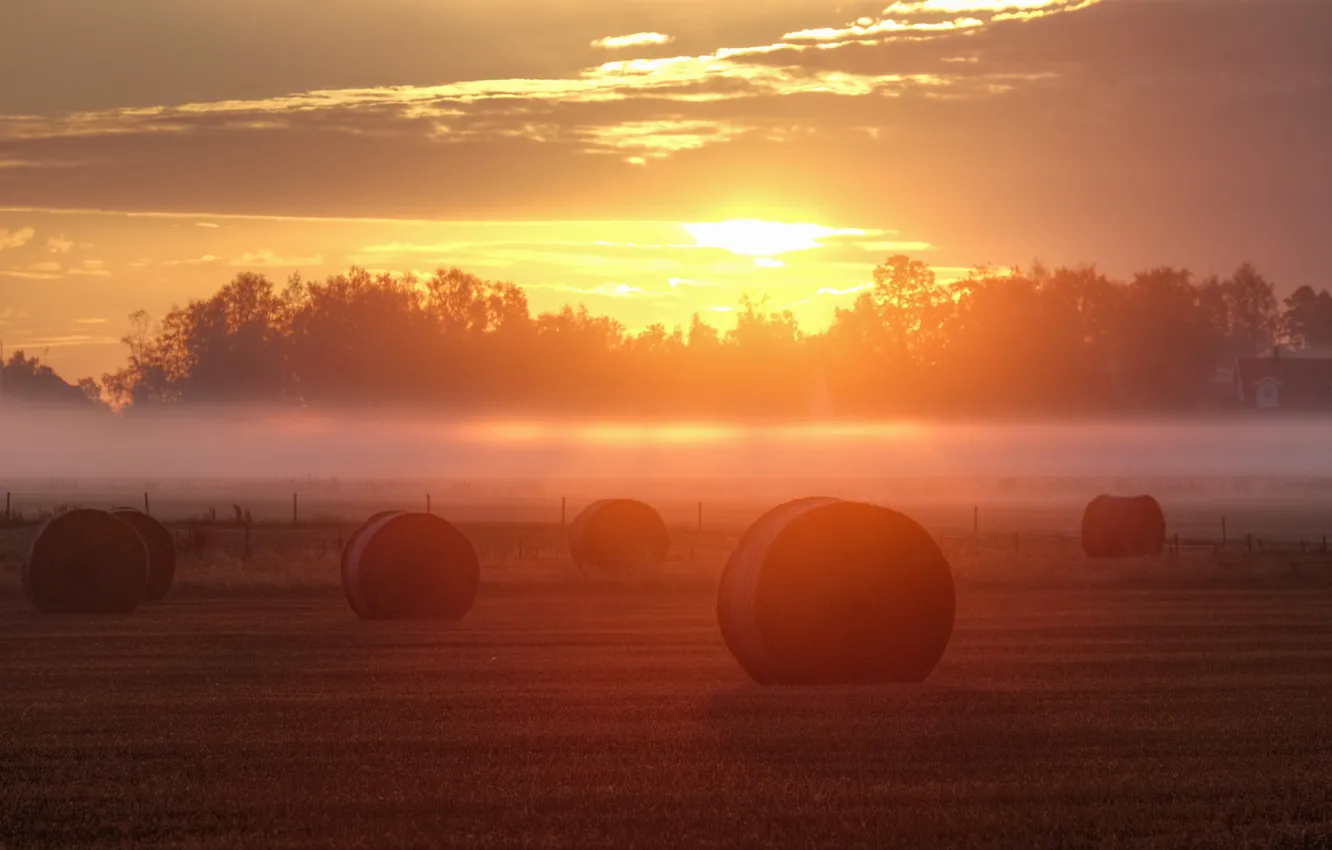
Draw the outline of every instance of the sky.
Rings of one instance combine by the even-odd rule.
[[[897,252],[928,261],[945,281],[979,265],[1094,263],[1115,276],[1164,263],[1219,274],[1251,260],[1281,291],[1332,285],[1324,256],[1332,225],[1332,9],[1326,0],[775,0],[761,5],[673,0],[7,0],[0,35],[0,336],[6,351],[25,347],[72,380],[118,367],[131,311],[155,315],[211,293],[241,270],[319,278],[354,265],[402,273],[452,266],[524,286],[535,311],[580,302],[635,329],[702,313],[720,327],[745,291],[795,312],[805,328],[820,329],[868,283],[874,264]]]

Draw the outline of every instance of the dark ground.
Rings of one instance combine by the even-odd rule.
[[[0,847],[839,847],[1332,847],[1332,594],[1325,586],[1275,587],[1080,585],[1069,580],[961,587],[957,631],[942,663],[925,686],[767,690],[750,684],[726,651],[714,624],[714,582],[698,578],[614,587],[560,578],[539,582],[489,582],[468,618],[456,626],[360,623],[331,586],[213,596],[194,590],[125,618],[39,618],[12,594],[0,600]]]

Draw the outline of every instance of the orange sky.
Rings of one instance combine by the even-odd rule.
[[[6,347],[40,352],[70,379],[115,367],[128,313],[143,306],[153,315],[214,290],[240,269],[322,276],[354,264],[403,272],[452,265],[524,285],[536,310],[578,300],[635,328],[705,312],[721,326],[743,290],[764,295],[817,328],[866,281],[875,262],[898,250],[923,258],[948,278],[975,264],[1097,262],[1115,274],[1166,262],[1207,274],[1251,259],[1286,291],[1302,283],[1325,286],[1325,239],[1332,208],[1332,4],[1319,0],[914,0],[872,3],[781,0],[761,6],[682,0],[572,0],[568,2],[391,0],[148,0],[124,5],[92,0],[20,0],[0,28],[0,334]],[[694,228],[731,219],[755,219],[802,227]]]

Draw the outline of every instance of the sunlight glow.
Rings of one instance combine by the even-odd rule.
[[[741,256],[768,257],[783,253],[823,247],[820,240],[837,236],[865,236],[864,230],[831,228],[815,224],[772,222],[754,219],[735,219],[720,222],[683,224],[683,228],[700,247],[719,248]]]

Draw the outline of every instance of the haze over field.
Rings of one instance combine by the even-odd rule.
[[[123,417],[47,411],[7,412],[0,464],[5,479],[101,479],[275,479],[290,478],[526,480],[582,479],[740,481],[774,479],[845,480],[906,477],[1200,477],[1315,477],[1332,475],[1332,452],[1327,451],[1327,423],[1318,420],[1244,421],[1169,420],[976,423],[815,421],[750,424],[695,422],[455,419],[421,414],[329,414],[229,409],[197,414],[165,413]]]

